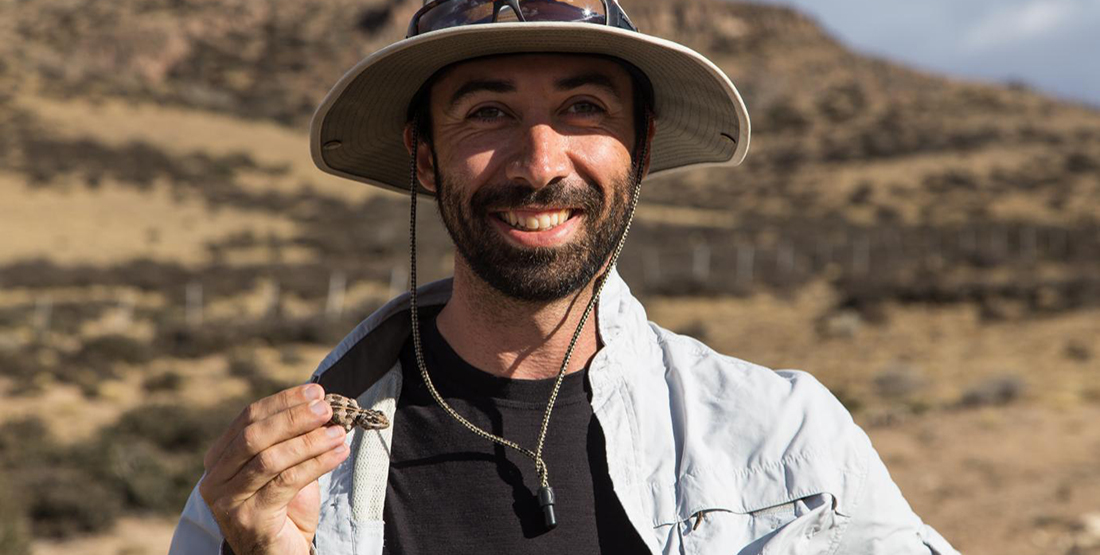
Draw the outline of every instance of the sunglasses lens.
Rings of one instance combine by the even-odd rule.
[[[422,14],[417,23],[417,34],[451,27],[483,23],[491,23],[493,14],[493,2],[482,0],[450,0],[439,4]]]
[[[531,0],[519,3],[526,21],[551,21],[574,22],[587,22],[603,24],[607,21],[603,2],[598,0]]]
[[[489,0],[450,0],[439,3],[422,14],[416,24],[416,35],[449,27],[498,22],[518,21],[516,15],[506,2]],[[602,0],[519,0],[519,5],[525,21],[587,22],[601,24],[606,22],[606,11]],[[494,20],[494,4],[499,4],[496,8],[496,16]]]

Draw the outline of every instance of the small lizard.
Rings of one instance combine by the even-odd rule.
[[[356,426],[366,430],[374,430],[387,428],[390,424],[388,419],[382,412],[360,407],[355,399],[336,394],[325,394],[325,400],[332,406],[333,414],[328,424],[341,425],[348,433]]]

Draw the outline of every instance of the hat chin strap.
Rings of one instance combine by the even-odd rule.
[[[542,457],[551,414],[570,360],[581,333],[597,304],[601,293],[620,255],[633,220],[639,197],[644,169],[649,150],[649,140],[644,136],[635,150],[632,191],[626,224],[610,257],[605,272],[596,278],[597,284],[574,332],[564,356],[545,410],[536,449],[532,451],[512,441],[483,430],[470,422],[456,411],[442,398],[430,378],[423,355],[418,316],[417,291],[416,220],[418,193],[418,184],[416,162],[419,139],[418,132],[419,122],[415,117],[412,123],[412,144],[410,160],[410,305],[412,333],[415,358],[421,375],[432,398],[445,412],[472,432],[485,439],[520,452],[534,461],[540,484],[538,499],[544,514],[544,522],[548,529],[556,528],[557,520],[554,509],[555,495],[549,484],[548,469]],[[646,112],[644,129],[649,130],[652,116]]]

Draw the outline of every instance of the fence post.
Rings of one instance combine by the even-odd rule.
[[[126,290],[120,295],[119,302],[119,311],[117,319],[115,321],[115,326],[119,329],[126,329],[132,326],[134,313],[136,304],[135,294],[130,290]]]
[[[795,254],[793,245],[788,240],[781,240],[777,247],[776,260],[777,270],[781,278],[785,278],[794,270]]]
[[[999,262],[1007,253],[1007,230],[1004,226],[996,225],[991,230],[990,244],[993,255]]]
[[[869,237],[864,233],[857,238],[853,247],[853,275],[864,275],[869,272],[870,260],[870,244]]]
[[[754,269],[755,247],[754,243],[739,242],[736,248],[737,254],[737,265],[736,274],[738,282],[752,282],[754,278]]]
[[[693,274],[697,282],[706,283],[709,279],[711,254],[711,250],[708,243],[701,243],[696,245],[693,251],[693,257],[692,262]]]
[[[643,278],[644,282],[647,287],[659,285],[661,271],[660,264],[660,253],[654,248],[650,247],[645,249],[643,256]]]
[[[928,228],[922,228],[919,237],[920,237],[921,251],[919,267],[924,270],[938,268],[942,262],[941,249],[941,238],[936,229]]]
[[[1051,256],[1057,260],[1065,258],[1067,253],[1067,233],[1065,229],[1059,228],[1054,228],[1050,230],[1050,246],[1049,250]]]
[[[904,237],[896,228],[889,228],[884,234],[883,243],[885,247],[885,259],[887,271],[892,271],[898,260],[904,261],[911,258],[912,244],[908,237]],[[868,268],[871,262],[868,258]],[[868,243],[868,252],[871,246]]]
[[[325,310],[326,316],[329,320],[335,320],[340,318],[343,312],[347,278],[345,273],[341,271],[336,271],[331,274],[328,293]]]
[[[49,331],[52,315],[52,298],[47,294],[36,299],[35,304],[35,308],[33,322],[35,330],[38,335],[42,335]]]
[[[266,311],[268,316],[281,316],[281,290],[279,282],[273,279],[271,287],[268,292],[267,307]]]
[[[185,294],[186,300],[186,320],[189,326],[200,326],[203,321],[203,291],[202,284],[197,282],[192,282],[187,285]]]
[[[819,259],[819,263],[818,267],[813,268],[813,272],[828,267],[832,260],[833,252],[831,239],[819,238],[817,242],[817,258]]]
[[[1025,261],[1030,262],[1034,262],[1037,254],[1037,234],[1036,229],[1032,226],[1025,226],[1021,231],[1021,252]]]
[[[976,249],[976,243],[977,243],[975,231],[973,227],[966,227],[961,232],[960,245],[964,255],[972,255]]]
[[[390,297],[395,297],[409,290],[409,278],[407,269],[403,266],[396,266],[392,268],[391,273],[389,286],[390,292]]]

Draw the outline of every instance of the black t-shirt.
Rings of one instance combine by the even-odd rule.
[[[540,484],[531,458],[476,435],[443,411],[431,397],[416,365],[410,337],[402,351],[403,387],[397,404],[384,515],[385,527],[385,553],[414,555],[446,553],[495,554],[546,554],[647,553],[612,489],[606,462],[605,437],[590,407],[586,370],[565,376],[551,419],[543,455],[556,498],[557,528],[547,531],[536,495]],[[481,371],[462,360],[441,337],[433,318],[422,321],[423,354],[433,382],[446,401],[462,416],[483,429],[534,450],[554,380],[516,380],[497,377]]]

